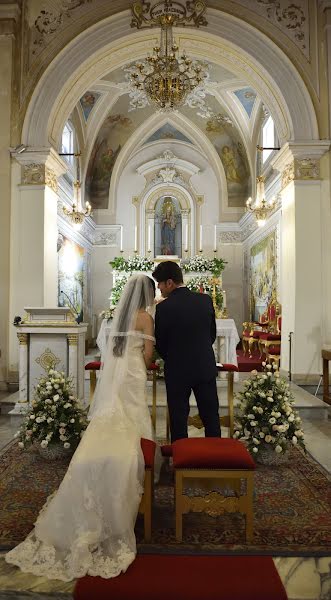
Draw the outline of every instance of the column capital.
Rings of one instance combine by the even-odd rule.
[[[22,185],[48,185],[55,193],[58,190],[57,179],[69,169],[66,164],[55,150],[51,147],[42,147],[40,148],[28,148],[20,152],[15,149],[11,149],[11,156],[22,166],[22,176],[21,181]]]
[[[282,189],[291,181],[296,180],[320,180],[320,159],[330,148],[330,140],[315,140],[317,141],[288,142],[284,144],[279,152],[272,162],[273,168],[282,174]]]
[[[319,0],[319,8],[320,8],[322,12],[328,9],[331,9],[331,0]]]

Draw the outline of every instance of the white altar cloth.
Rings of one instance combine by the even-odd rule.
[[[216,319],[217,338],[216,345],[217,361],[223,363],[230,363],[237,366],[238,364],[237,360],[236,347],[240,340],[235,323],[233,319]],[[101,354],[101,360],[103,363],[103,358],[107,343],[111,323],[104,319],[101,324],[96,342]]]
[[[238,366],[236,347],[240,340],[236,326],[236,325],[233,319],[216,319],[216,328],[217,332],[216,347],[216,354],[218,362],[232,364]],[[235,379],[239,379],[237,373]]]

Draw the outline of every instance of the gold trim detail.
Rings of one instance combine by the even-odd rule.
[[[52,367],[55,368],[57,364],[61,363],[61,359],[56,356],[51,350],[50,348],[46,348],[42,354],[37,358],[36,357],[35,362],[38,364],[45,370]]]
[[[73,346],[78,345],[78,335],[76,334],[68,334],[67,337],[68,341],[70,346]]]
[[[223,514],[226,512],[240,512],[240,499],[236,497],[224,497],[216,492],[212,492],[204,496],[198,496],[190,497],[186,495],[183,495],[181,500],[182,506],[182,512],[186,513],[191,511],[196,512],[204,512],[211,516],[215,516]]]
[[[298,180],[320,180],[320,160],[313,158],[304,158],[300,159],[296,158],[286,165],[282,173],[282,188],[285,188],[291,181]]]
[[[19,333],[21,332],[17,333],[17,336],[19,340],[19,344],[22,345],[27,345],[28,343],[28,334],[26,333]]]

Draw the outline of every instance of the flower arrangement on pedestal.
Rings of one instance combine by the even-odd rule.
[[[237,395],[240,400],[240,414],[238,418],[238,427],[234,434],[234,437],[245,440],[249,450],[258,462],[275,463],[283,456],[291,445],[298,445],[305,449],[303,434],[301,427],[301,419],[294,407],[294,398],[289,388],[288,382],[280,376],[276,366],[263,363],[264,371],[259,374],[256,370],[252,370],[252,377],[244,382],[244,390]]]
[[[22,424],[15,437],[19,438],[19,447],[23,449],[34,443],[41,449],[46,449],[50,446],[57,445],[68,451],[75,448],[88,424],[86,410],[80,407],[77,398],[73,395],[71,380],[62,373],[50,367],[47,371],[47,375],[40,378],[35,390],[34,398]]]

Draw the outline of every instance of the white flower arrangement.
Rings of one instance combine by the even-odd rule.
[[[119,271],[131,272],[136,271],[152,271],[154,267],[154,262],[147,258],[139,255],[126,259],[122,257],[115,257],[110,263],[113,268]]]
[[[226,261],[220,258],[209,259],[199,255],[197,255],[189,259],[181,261],[181,267],[184,272],[211,272],[215,276],[220,276],[225,267]]]
[[[34,398],[21,426],[15,437],[19,439],[19,447],[23,449],[33,443],[37,443],[43,448],[60,442],[67,450],[71,447],[75,448],[87,426],[86,410],[80,407],[77,399],[72,392],[72,384],[70,378],[65,376],[64,372],[49,368],[45,377],[41,377],[35,389]]]
[[[238,427],[234,434],[234,438],[246,440],[249,451],[256,457],[260,450],[267,445],[272,448],[276,454],[284,453],[290,445],[299,445],[305,450],[301,420],[293,406],[294,398],[285,379],[280,377],[277,367],[263,362],[264,371],[259,373],[255,370],[251,372],[252,377],[244,382],[244,389],[237,396],[240,400],[240,414],[238,418]]]

